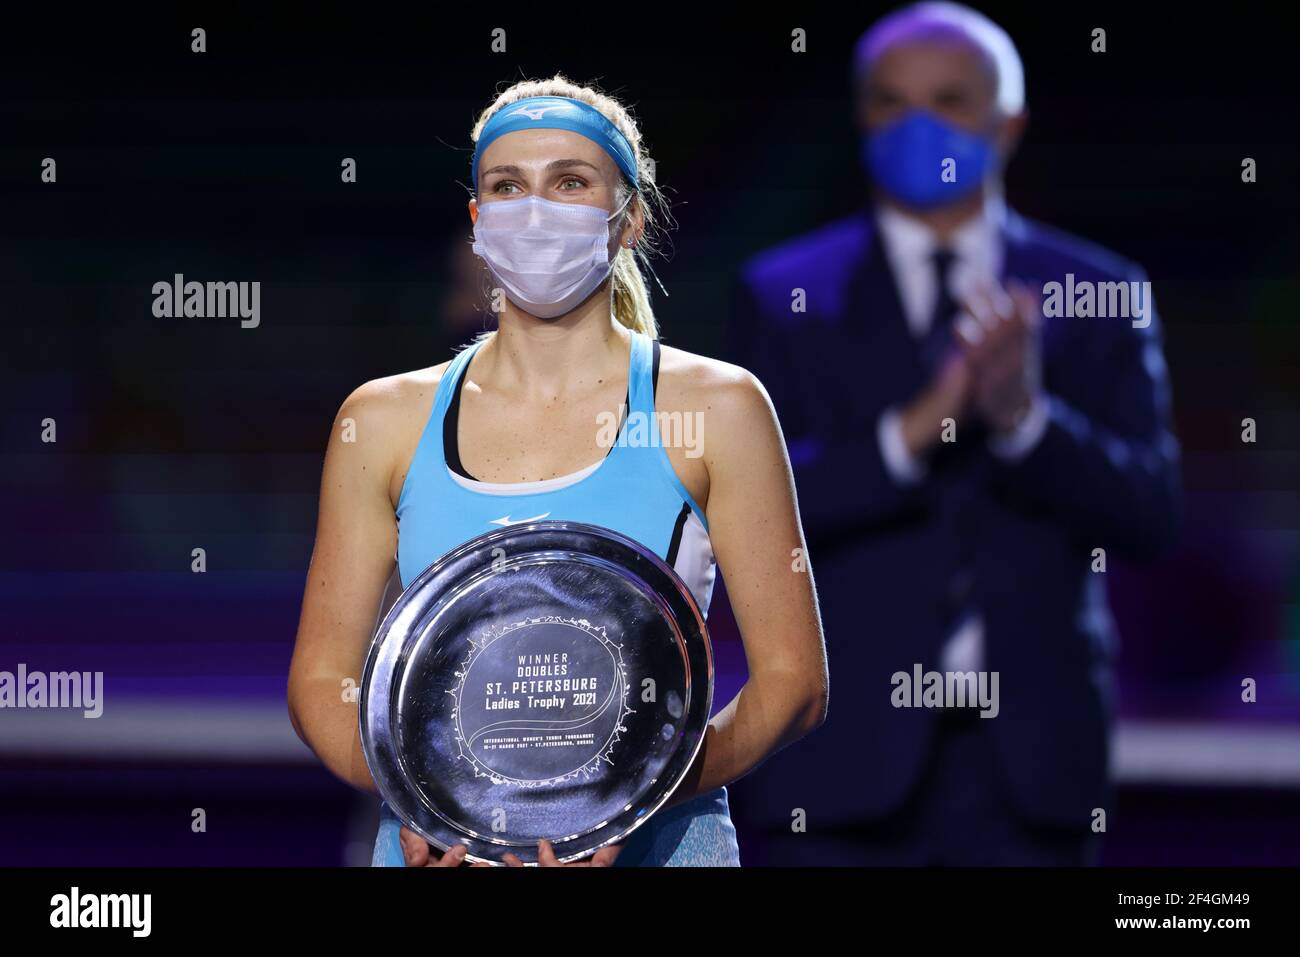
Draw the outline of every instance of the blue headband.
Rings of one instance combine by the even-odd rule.
[[[477,190],[479,157],[491,143],[504,134],[527,129],[560,129],[578,133],[600,146],[614,161],[633,187],[639,190],[635,154],[627,139],[610,120],[594,107],[572,98],[553,96],[536,96],[520,100],[501,109],[488,120],[477,141],[472,166],[473,183]]]

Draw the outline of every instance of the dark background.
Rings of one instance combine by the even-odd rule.
[[[312,537],[322,454],[336,408],[364,380],[443,361],[465,336],[455,266],[468,236],[469,131],[477,115],[509,81],[557,73],[599,85],[633,107],[678,220],[671,257],[655,266],[671,296],[652,288],[665,343],[717,356],[731,277],[749,255],[854,210],[865,198],[847,83],[852,42],[888,5],[746,13],[709,22],[696,9],[585,4],[515,14],[502,7],[415,12],[371,6],[274,14],[228,7],[190,14],[29,17],[16,8],[0,37],[0,669],[104,671],[106,714],[93,722],[68,713],[0,711],[0,864],[331,864],[368,862],[374,810],[321,768],[291,733],[283,691]],[[1013,34],[1025,63],[1031,127],[1008,176],[1008,201],[1022,212],[1110,247],[1147,267],[1163,318],[1183,449],[1188,518],[1181,547],[1159,564],[1108,573],[1124,641],[1115,772],[1121,787],[1103,858],[1110,863],[1296,863],[1300,853],[1300,549],[1297,280],[1300,246],[1294,33],[1264,13],[1090,4],[1085,6],[980,6]],[[151,286],[178,273],[200,281],[261,281],[261,327],[241,330],[238,319],[155,319]],[[744,679],[743,655],[723,600],[713,612],[721,707]],[[808,30],[808,54],[790,53],[791,28]],[[189,53],[193,26],[208,30],[208,53]],[[39,182],[43,157],[58,160],[58,184]],[[340,183],[341,158],[358,160],[358,183]],[[1108,30],[1108,53],[1089,52],[1092,28]],[[489,52],[492,28],[506,28],[508,53]],[[190,573],[192,548],[207,549],[208,573]],[[1258,680],[1258,703],[1240,702],[1242,678]],[[1259,182],[1240,182],[1244,156],[1258,160]],[[1258,443],[1241,443],[1241,419],[1258,421]],[[194,807],[207,809],[207,833],[190,832]],[[58,443],[40,442],[44,418],[57,420]],[[730,788],[741,813],[744,781]]]

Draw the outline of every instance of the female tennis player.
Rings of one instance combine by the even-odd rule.
[[[716,569],[721,569],[743,640],[749,677],[737,696],[710,720],[697,760],[669,803],[621,844],[601,849],[578,866],[739,865],[725,787],[823,721],[829,684],[819,616],[783,438],[764,387],[744,369],[661,345],[641,269],[666,211],[636,124],[616,100],[559,76],[511,86],[481,115],[473,131],[473,249],[485,264],[499,327],[440,365],[365,383],[346,399],[338,414],[324,463],[318,527],[289,680],[289,706],[295,729],[331,771],[356,787],[375,792],[359,739],[356,698],[339,692],[357,683],[395,557],[403,588],[447,551],[485,532],[527,520],[568,520],[608,527],[652,549],[677,571],[707,613]],[[400,823],[384,804],[374,854],[376,866],[458,866],[466,859],[463,844],[442,853]],[[637,417],[651,442],[613,442],[609,422]],[[556,867],[554,849],[539,843],[539,862]],[[686,428],[661,429],[659,422],[688,423]]]

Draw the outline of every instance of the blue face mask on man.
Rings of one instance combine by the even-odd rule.
[[[946,122],[928,111],[911,110],[895,122],[863,137],[862,154],[864,165],[881,188],[901,202],[917,208],[938,207],[969,196],[996,169],[997,153],[993,139],[968,132]]]

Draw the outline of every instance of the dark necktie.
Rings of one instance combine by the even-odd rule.
[[[924,340],[925,358],[929,369],[936,370],[953,344],[952,325],[960,307],[950,293],[949,282],[956,255],[949,249],[939,246],[931,256],[936,282],[936,296],[929,329]],[[963,494],[951,499],[954,512],[956,537],[958,547],[955,565],[946,591],[943,614],[954,631],[964,615],[968,614],[973,580],[970,570],[970,553],[971,537],[969,525],[971,515]],[[942,463],[963,452],[966,447],[943,445],[933,458],[936,473],[943,471]]]
[[[934,370],[942,360],[952,341],[952,324],[959,307],[949,291],[951,268],[956,258],[951,250],[941,247],[932,252],[931,261],[935,272],[936,288],[935,304],[931,314],[930,326],[923,339],[923,357],[927,368]]]

